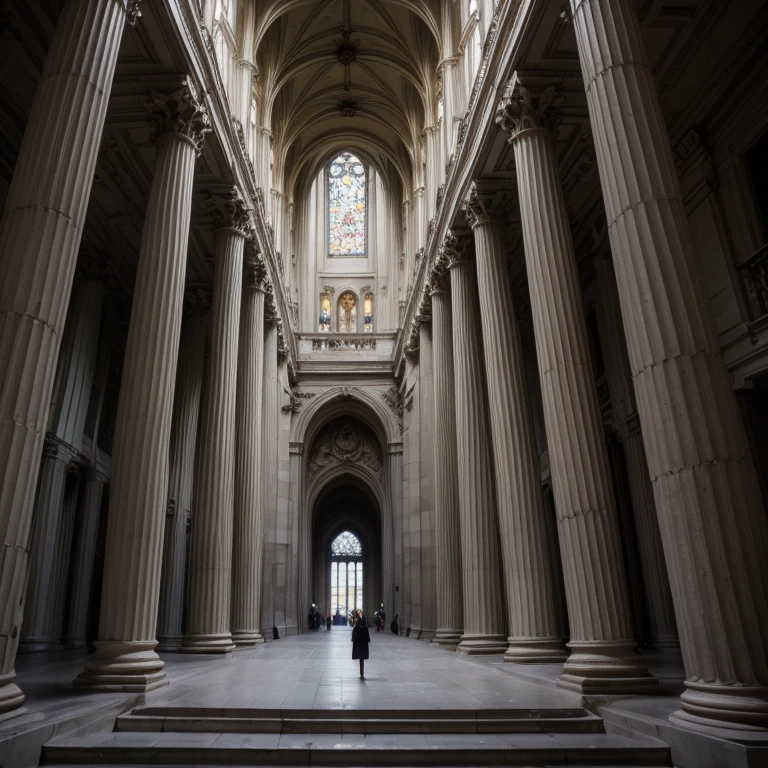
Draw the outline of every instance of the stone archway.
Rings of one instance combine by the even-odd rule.
[[[319,584],[323,577],[317,575],[321,567],[316,555],[321,537],[330,539],[333,522],[343,520],[356,524],[374,557],[369,561],[372,568],[378,557],[378,565],[366,581],[371,591],[366,598],[367,607],[384,602],[388,610],[395,610],[395,564],[394,542],[402,508],[402,445],[399,425],[394,415],[376,393],[352,387],[338,387],[327,391],[313,400],[294,423],[291,432],[291,481],[297,492],[294,502],[298,521],[298,616],[304,616],[314,596],[323,603],[327,601]],[[340,500],[345,501],[346,515],[331,513]],[[367,529],[361,526],[361,518],[368,520]],[[355,517],[350,510],[356,506],[359,514]]]

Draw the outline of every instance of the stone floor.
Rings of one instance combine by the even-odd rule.
[[[500,656],[467,658],[426,642],[373,631],[365,680],[360,680],[358,662],[351,660],[351,630],[336,626],[329,632],[323,630],[275,641],[225,657],[164,654],[170,687],[147,694],[92,694],[75,692],[70,684],[82,668],[85,654],[75,652],[19,657],[17,666],[18,682],[27,695],[27,713],[0,723],[0,766],[37,766],[42,745],[72,734],[85,735],[112,731],[118,714],[139,706],[233,710],[324,710],[407,711],[537,709],[548,710],[580,708],[587,703],[580,695],[559,689],[554,685],[563,665],[524,666],[505,664]],[[675,706],[683,674],[676,654],[649,654],[650,666],[663,682],[659,697],[625,700],[614,705],[643,703],[644,716],[658,708],[661,723]],[[619,736],[656,735],[648,723],[633,731],[631,706],[613,717]]]

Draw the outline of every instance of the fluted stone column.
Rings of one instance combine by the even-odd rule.
[[[163,663],[154,651],[166,505],[170,431],[181,322],[195,162],[209,118],[190,81],[168,97],[155,94],[149,107],[159,134],[156,163],[142,236],[115,430],[105,560],[97,650],[75,682],[75,686],[97,690],[145,691],[167,685]]]
[[[236,467],[235,478],[234,533],[232,591],[232,638],[237,647],[249,647],[265,641],[261,631],[261,595],[262,591],[264,510],[261,503],[262,477],[261,449],[262,443],[262,404],[264,357],[264,282],[267,272],[257,253],[250,253],[245,265],[241,311],[237,379]],[[250,251],[255,247],[249,243]]]
[[[461,239],[449,233],[443,248],[451,275],[456,416],[456,428],[462,573],[464,632],[456,651],[468,654],[503,653],[507,648],[504,617],[503,591],[490,439],[487,432],[488,414],[482,356],[483,351],[478,302],[475,266],[468,238]]]
[[[163,562],[159,600],[157,632],[158,650],[177,651],[181,647],[188,531],[190,523],[194,481],[194,469],[207,336],[208,332],[210,305],[209,294],[199,291],[190,294],[186,297],[175,389],[170,445],[169,478],[165,525]]]
[[[32,548],[30,554],[29,579],[19,653],[40,652],[50,650],[56,640],[51,631],[51,619],[55,613],[56,554],[63,538],[65,493],[68,473],[77,456],[72,448],[54,435],[48,434],[45,440],[36,509]]]
[[[203,402],[200,451],[197,469],[190,549],[187,627],[183,638],[181,651],[191,653],[228,653],[234,650],[230,626],[234,495],[235,430],[238,348],[244,246],[247,234],[248,214],[241,200],[232,199],[216,231],[214,291],[211,318],[211,351],[209,363],[209,376]]]
[[[616,291],[615,276],[610,262],[599,260],[595,265],[601,296],[597,305],[601,345],[606,364],[606,376],[611,399],[611,419],[624,452],[630,496],[649,617],[652,644],[659,648],[679,648],[671,591],[662,545],[651,480],[637,413],[637,405],[632,384]]]
[[[575,32],[584,77],[635,390],[673,596],[687,678],[680,711],[673,718],[691,725],[729,724],[741,728],[768,728],[768,523],[742,421],[722,359],[700,273],[661,108],[635,8],[629,0],[572,0]]]
[[[0,456],[4,456],[0,494],[0,714],[19,709],[24,696],[14,682],[13,666],[24,608],[23,594],[27,572],[29,538],[45,429],[60,340],[64,326],[74,272],[125,16],[121,0],[69,0],[62,9],[35,96],[0,224],[0,371]]]
[[[72,568],[69,587],[69,609],[63,643],[66,647],[83,648],[88,644],[86,638],[88,615],[99,522],[105,486],[108,481],[107,477],[99,467],[90,467],[84,479],[85,486],[75,528],[76,536],[72,557]]]
[[[458,646],[463,630],[462,580],[460,537],[455,534],[460,529],[454,377],[453,342],[450,295],[445,284],[445,261],[443,258],[429,281],[432,306],[432,331],[434,399],[435,541],[437,616],[437,627],[433,642],[450,647]]]
[[[491,194],[481,192],[474,186],[467,207],[469,221],[474,231],[478,286],[495,472],[499,527],[506,585],[507,613],[510,629],[509,645],[504,660],[519,663],[541,663],[564,661],[566,653],[558,634],[554,602],[553,571],[547,543],[546,526],[538,457],[533,447],[533,428],[526,384],[522,346],[506,262],[505,238],[502,212]]]
[[[657,682],[649,674],[642,656],[634,652],[629,606],[605,436],[590,359],[575,256],[556,162],[555,139],[557,92],[551,87],[541,90],[533,84],[525,86],[516,74],[505,90],[497,119],[510,134],[515,155],[524,244],[540,378],[571,631],[570,656],[558,684],[584,693],[618,693],[650,690]]]

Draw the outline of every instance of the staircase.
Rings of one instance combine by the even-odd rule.
[[[505,766],[547,767],[566,766],[629,768],[633,766],[671,766],[669,750],[663,743],[649,739],[643,742],[604,733],[603,720],[582,709],[381,710],[294,710],[139,707],[117,718],[115,732],[57,737],[43,746],[42,766],[192,766],[203,765],[236,766]]]

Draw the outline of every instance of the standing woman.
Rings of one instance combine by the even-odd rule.
[[[370,635],[366,620],[361,609],[357,608],[356,617],[352,633],[352,641],[353,645],[352,652],[352,659],[358,659],[360,664],[360,679],[364,679],[364,661],[369,658],[369,651]]]

